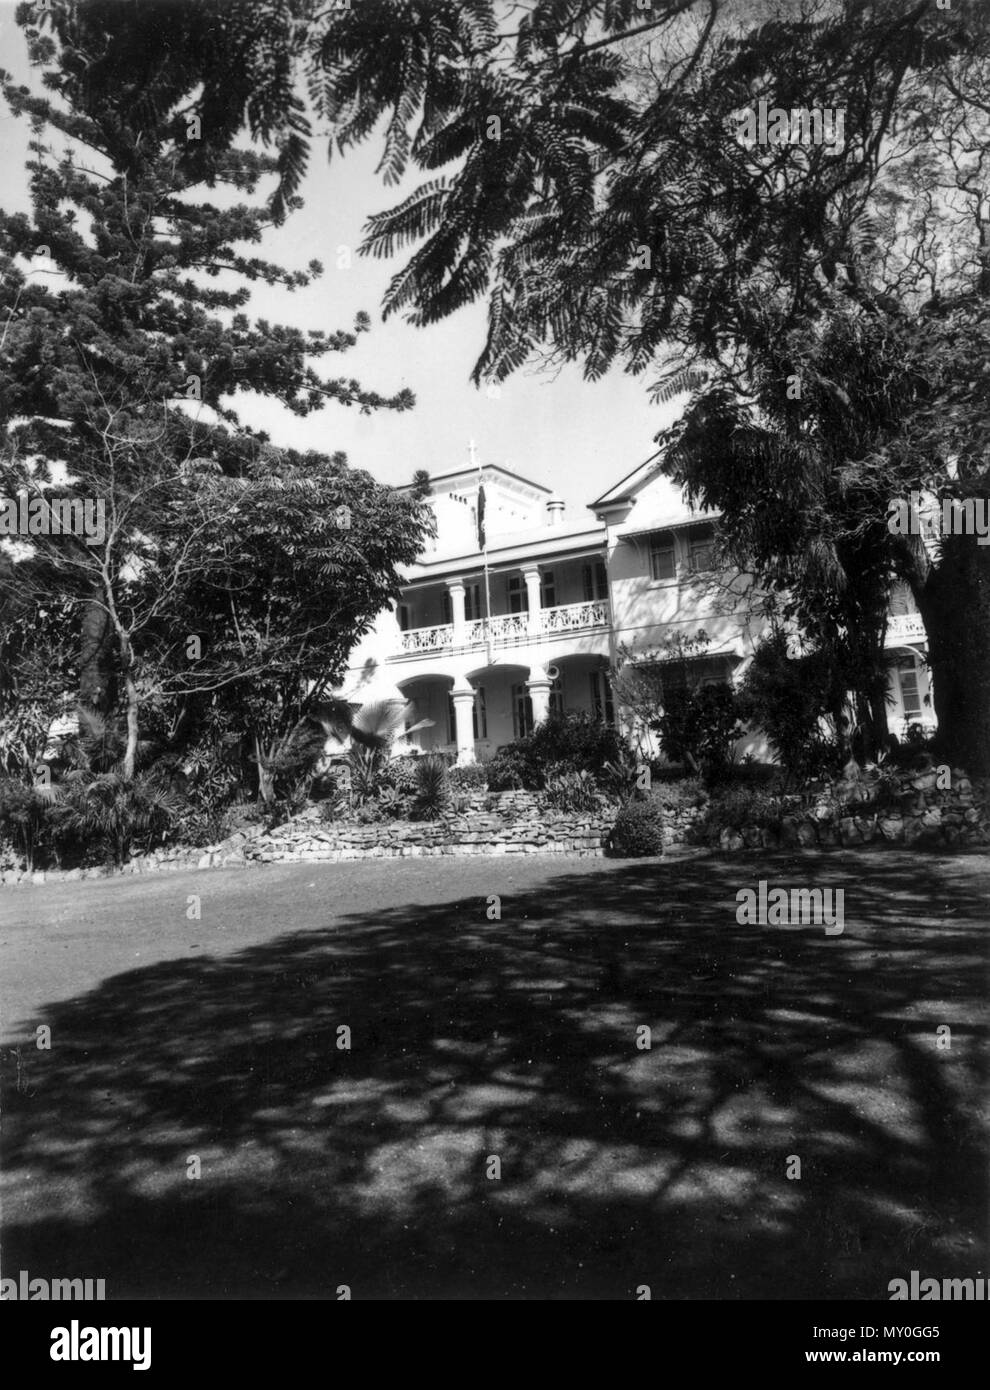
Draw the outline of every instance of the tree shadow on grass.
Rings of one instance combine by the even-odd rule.
[[[30,1056],[30,1076],[4,1078],[5,1272],[106,1278],[109,1298],[332,1297],[346,1284],[357,1298],[633,1298],[644,1284],[655,1298],[886,1298],[888,1281],[918,1268],[925,1276],[972,1277],[984,1271],[985,1161],[978,1106],[985,1090],[987,904],[972,882],[902,854],[858,868],[855,856],[713,860],[602,866],[601,874],[554,876],[542,891],[501,898],[501,920],[487,921],[484,898],[356,914],[221,958],[171,961],[117,975],[74,1001],[44,1010],[59,1046]],[[787,886],[845,887],[845,932],[737,925],[735,892],[762,877]],[[936,1047],[938,1026],[951,1027],[951,1049]],[[194,1154],[203,1176],[187,1177]]]

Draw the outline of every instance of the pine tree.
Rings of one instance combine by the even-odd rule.
[[[178,50],[160,72],[140,69],[134,47],[119,42],[129,33],[118,5],[85,5],[47,13],[24,8],[33,62],[44,66],[52,97],[41,97],[3,77],[3,93],[12,111],[31,122],[30,215],[0,212],[0,424],[5,429],[1,463],[6,494],[52,483],[60,461],[74,482],[66,490],[114,500],[135,496],[152,456],[156,483],[170,453],[174,467],[198,454],[214,460],[229,476],[242,472],[264,443],[240,429],[234,402],[240,391],[273,397],[301,416],[333,402],[363,410],[410,408],[410,392],[384,396],[344,377],[326,378],[316,369],[321,359],[351,348],[370,323],[362,314],[349,331],[311,331],[250,319],[245,311],[252,283],[281,284],[291,291],[307,287],[322,269],[313,261],[306,272],[287,271],[253,251],[276,215],[259,197],[261,183],[279,179],[280,158],[232,146],[220,117],[214,136],[191,102],[199,77]],[[82,541],[63,536],[58,543],[14,567],[13,584],[65,598],[76,616],[79,692],[83,703],[106,712],[116,703],[115,677],[124,675],[105,595],[96,591]],[[371,479],[357,474],[371,513],[380,504]],[[59,43],[31,23],[34,19],[60,24]],[[407,559],[408,535],[397,539],[395,558]],[[389,573],[389,555],[378,553]]]

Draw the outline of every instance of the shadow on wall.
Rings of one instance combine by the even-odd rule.
[[[617,867],[598,876],[557,876],[543,893],[501,899],[502,920],[487,921],[484,900],[386,909],[294,933],[229,957],[173,961],[115,976],[82,998],[44,1011],[61,1043],[16,1078],[8,1055],[3,1099],[6,1184],[5,1272],[105,1277],[109,1297],[332,1297],[343,1283],[358,1297],[633,1298],[642,1284],[657,1298],[885,1298],[892,1277],[972,1275],[981,1267],[986,1168],[977,1134],[987,909],[985,899],[904,856],[887,859],[851,886],[850,864],[806,854],[795,869],[779,856],[749,870],[713,859]],[[846,885],[846,934],[736,926],[735,891],[758,875],[785,881],[789,866],[799,882]],[[935,1027],[952,1025],[952,1052],[936,1051]],[[801,1157],[800,1181],[784,1176],[790,1155]],[[652,1048],[637,1050],[637,1027],[650,1028]],[[202,1178],[187,1179],[189,1156],[199,1156]],[[340,1026],[351,1029],[351,1050],[338,1048]]]

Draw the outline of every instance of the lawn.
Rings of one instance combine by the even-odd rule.
[[[331,1297],[345,1284],[356,1298],[632,1298],[646,1284],[655,1298],[884,1298],[893,1277],[986,1277],[986,987],[990,937],[990,865],[985,857],[849,851],[742,859],[690,856],[643,862],[531,858],[288,865],[6,889],[0,896],[3,1062],[4,1273],[106,1278],[108,1297]],[[736,892],[758,882],[845,889],[845,932],[736,924]],[[51,1027],[51,1050],[35,1047],[38,1026]],[[489,896],[500,896],[501,920],[488,920]],[[936,1045],[941,1025],[951,1028],[950,1048]]]

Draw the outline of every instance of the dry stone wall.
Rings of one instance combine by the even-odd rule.
[[[747,849],[846,847],[877,843],[941,850],[979,850],[990,846],[990,782],[974,782],[961,769],[935,768],[897,773],[884,787],[868,777],[836,782],[815,793],[783,798],[782,815],[771,825],[743,821],[713,834],[705,828],[703,816],[696,818],[687,838],[731,852]]]
[[[245,863],[339,861],[367,858],[396,858],[559,853],[582,857],[603,855],[605,838],[615,818],[613,809],[565,814],[542,809],[530,792],[477,793],[458,799],[458,809],[433,821],[357,824],[323,823],[312,810],[266,835],[223,844],[201,854],[200,867]]]
[[[547,810],[531,792],[480,792],[458,795],[451,810],[434,821],[378,823],[325,822],[316,806],[272,831],[253,825],[204,850],[169,846],[131,860],[121,872],[134,873],[272,863],[453,856],[559,854],[582,857],[604,855],[617,808],[605,805],[595,811],[564,813]],[[708,821],[716,803],[685,804],[659,786],[653,791],[664,807],[664,845],[707,845],[727,852],[882,844],[949,850],[979,850],[990,846],[990,781],[974,783],[962,770],[952,770],[946,786],[945,769],[900,773],[881,795],[869,779],[835,783],[815,793],[783,798],[782,814],[770,825],[746,821],[714,831]],[[0,875],[3,884],[106,876],[115,871],[107,867],[29,873],[9,865]]]

